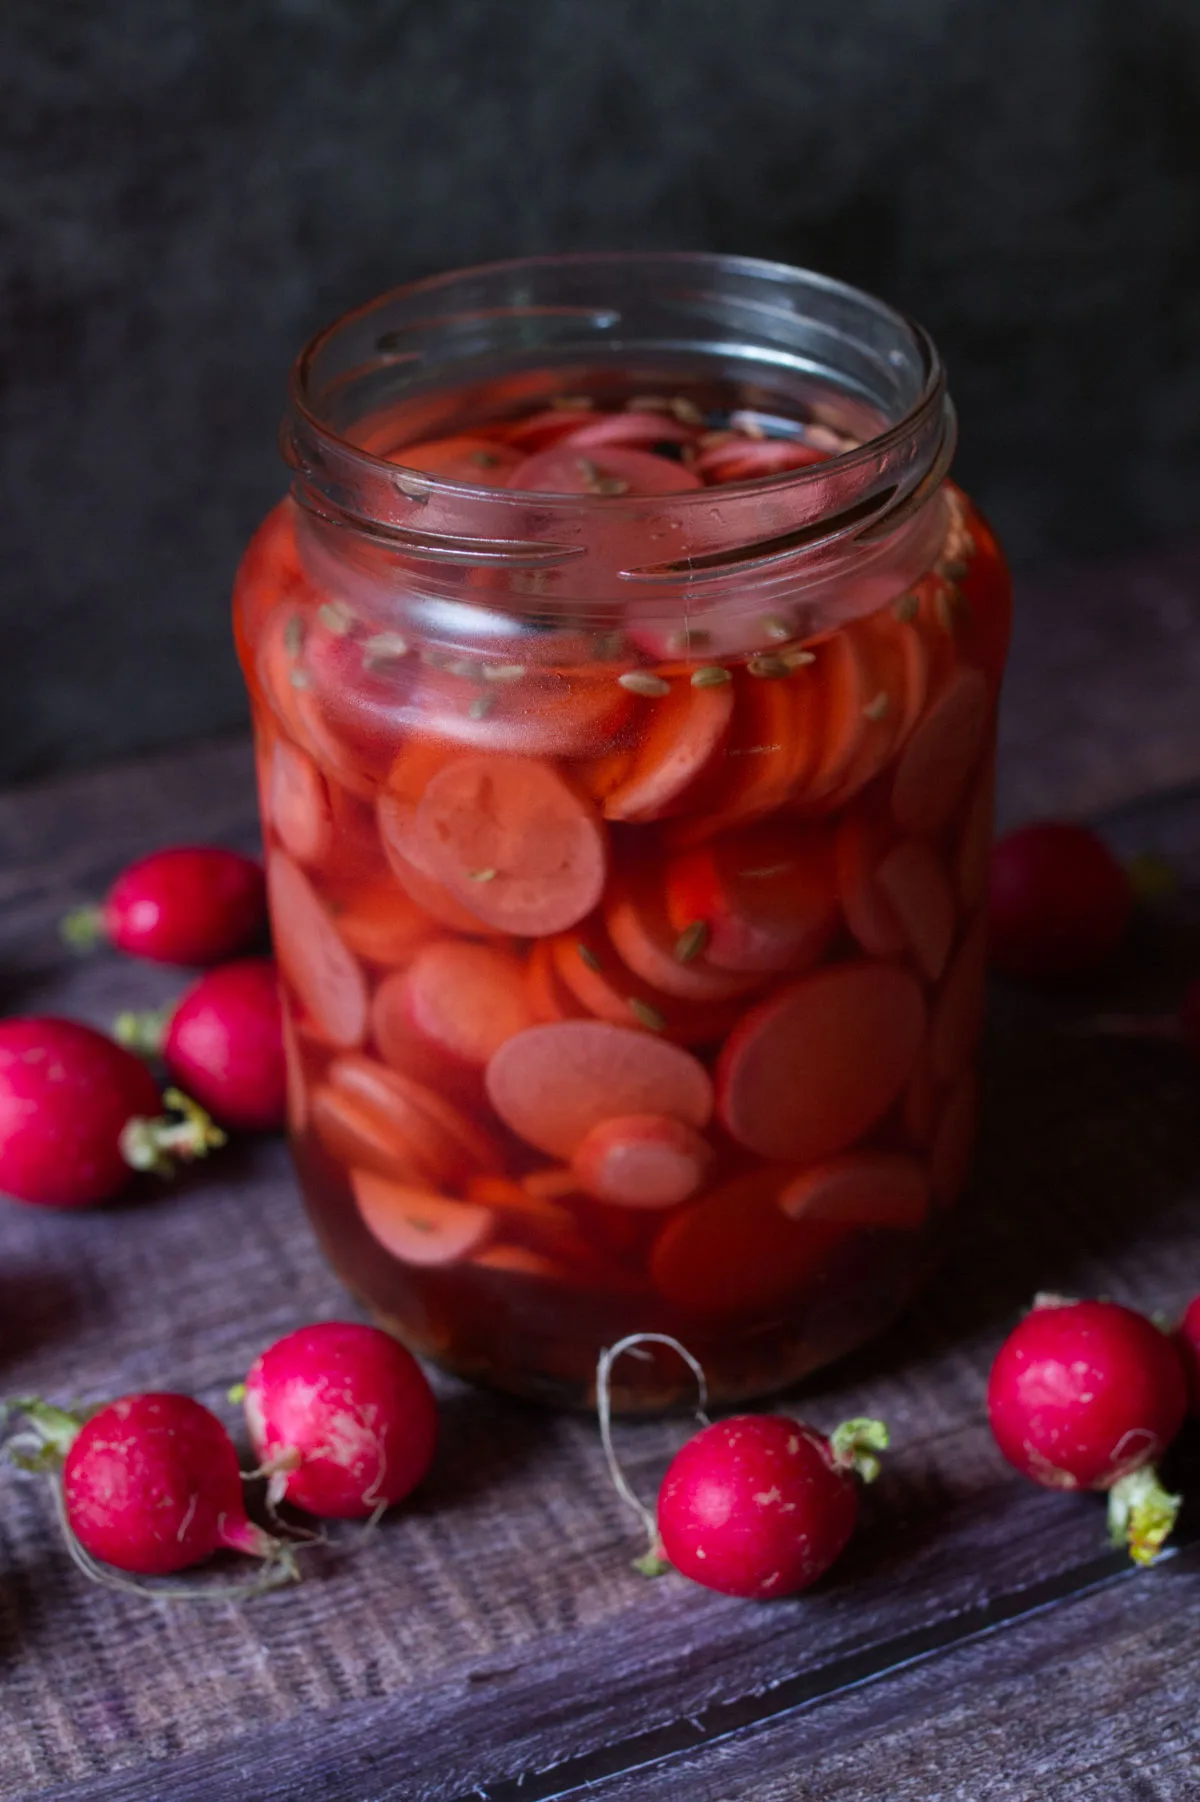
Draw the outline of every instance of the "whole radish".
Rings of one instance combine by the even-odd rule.
[[[879,1469],[874,1453],[887,1445],[886,1429],[878,1421],[850,1420],[829,1437],[790,1417],[744,1414],[707,1426],[683,1446],[670,1465],[658,1496],[658,1532],[664,1555],[676,1569],[699,1584],[727,1595],[760,1600],[797,1593],[813,1584],[837,1560],[853,1533],[859,1508],[855,1475],[871,1481]]]
[[[993,965],[1010,974],[1034,980],[1057,980],[1083,976],[1103,966],[1117,950],[1130,921],[1135,894],[1128,873],[1094,831],[1070,822],[1039,822],[1010,833],[995,844],[991,853],[989,913],[990,951]]]
[[[308,1325],[277,1341],[259,1357],[245,1381],[245,1410],[251,1440],[265,1469],[271,1473],[270,1495],[325,1518],[364,1518],[405,1498],[423,1478],[432,1462],[437,1438],[437,1406],[426,1378],[410,1353],[387,1334],[370,1326],[337,1322]]]
[[[252,958],[221,965],[198,978],[173,1008],[151,1013],[119,1015],[113,1030],[119,1042],[133,1049],[162,1056],[173,1079],[195,1097],[224,1126],[245,1130],[277,1130],[283,1126],[286,1109],[286,1084],[280,996],[276,966],[271,958]]]
[[[279,1566],[272,1581],[293,1574],[286,1549],[247,1518],[236,1450],[220,1421],[203,1405],[182,1393],[148,1392],[115,1399],[84,1420],[38,1401],[17,1404],[28,1420],[34,1436],[42,1448],[38,1457],[21,1460],[37,1467],[61,1461],[61,1491],[66,1524],[74,1542],[89,1557],[119,1571],[144,1576],[165,1576],[201,1563],[222,1548],[242,1552]]]
[[[743,1415],[710,1424],[705,1417],[706,1383],[702,1366],[679,1341],[666,1334],[633,1334],[602,1352],[597,1369],[597,1406],[604,1455],[617,1493],[640,1516],[649,1538],[649,1551],[634,1564],[644,1574],[657,1575],[669,1564],[700,1585],[728,1595],[765,1601],[809,1588],[835,1562],[853,1534],[858,1512],[856,1476],[869,1483],[880,1473],[878,1453],[888,1446],[888,1430],[880,1420],[850,1419],[828,1437],[803,1422],[779,1415]],[[675,1454],[661,1486],[655,1512],[646,1507],[629,1487],[614,1452],[611,1428],[611,1371],[617,1359],[627,1353],[644,1358],[647,1345],[667,1346],[685,1361],[698,1382],[701,1429]]]
[[[190,1098],[172,1090],[161,1101],[157,1086],[143,1062],[102,1034],[80,1023],[48,1015],[0,1020],[0,1189],[19,1200],[54,1207],[82,1207],[111,1198],[126,1186],[136,1169],[171,1174],[173,1157],[189,1160],[224,1142],[224,1136]],[[163,1101],[182,1116],[175,1121],[161,1115]]]
[[[78,909],[63,920],[63,936],[78,949],[89,949],[100,939],[129,954],[154,961],[191,965],[212,965],[249,948],[264,932],[266,921],[265,877],[260,863],[230,849],[212,846],[179,846],[163,849],[131,863],[117,877],[100,907]]]
[[[1159,1486],[1153,1467],[1180,1430],[1187,1408],[1184,1364],[1172,1339],[1138,1312],[1109,1301],[1070,1301],[1043,1295],[1004,1342],[993,1365],[987,1391],[989,1417],[998,1446],[1009,1463],[1033,1481],[1051,1489],[1108,1491],[1110,1524],[1115,1542],[1126,1544],[1136,1563],[1151,1563],[1172,1529],[1180,1501]]]

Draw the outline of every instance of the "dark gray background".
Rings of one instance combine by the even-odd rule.
[[[20,776],[232,725],[244,711],[227,626],[227,595],[239,548],[282,484],[273,444],[291,354],[329,316],[400,280],[455,264],[556,247],[706,247],[806,262],[869,286],[923,319],[946,352],[964,426],[960,468],[1022,562],[1119,549],[1189,532],[1200,513],[1200,7],[1190,0],[574,0],[5,0],[0,12],[0,590],[4,694],[0,776]]]

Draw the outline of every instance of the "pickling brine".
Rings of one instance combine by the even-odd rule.
[[[995,713],[1009,627],[1009,580],[991,532],[944,475],[953,436],[935,357],[914,329],[864,296],[769,266],[696,259],[580,259],[528,267],[537,281],[630,294],[630,267],[663,283],[686,262],[724,299],[729,268],[745,285],[791,277],[813,333],[833,301],[894,334],[912,387],[828,365],[800,377],[747,327],[752,374],[703,346],[602,345],[594,316],[532,303],[510,267],[406,291],[332,329],[300,362],[290,448],[297,482],[252,541],[237,582],[238,641],[253,704],[274,941],[286,988],[292,1144],[309,1211],[333,1265],[378,1318],[416,1350],[467,1376],[570,1405],[588,1400],[599,1349],[633,1331],[674,1334],[701,1360],[718,1401],[766,1393],[850,1349],[896,1314],[929,1268],[972,1162],[986,955],[983,907],[991,824]],[[649,1360],[614,1399],[633,1408],[673,1401],[677,1371]],[[438,379],[405,376],[404,351],[419,342]],[[513,316],[536,342],[509,343],[497,320]],[[498,342],[482,357],[463,321]]]

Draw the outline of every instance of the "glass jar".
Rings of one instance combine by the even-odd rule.
[[[293,1150],[309,1212],[333,1266],[379,1320],[418,1352],[468,1377],[570,1406],[590,1400],[599,1350],[633,1331],[673,1334],[701,1360],[720,1404],[773,1391],[862,1342],[903,1307],[930,1266],[972,1159],[985,967],[984,891],[991,820],[995,709],[1009,632],[1009,579],[992,534],[947,476],[955,428],[938,354],[922,330],[868,295],[804,271],[745,259],[641,254],[524,260],[424,281],[381,298],[318,335],[297,362],[283,441],[293,485],[248,547],[234,597],[239,651],[252,697],[274,936],[285,988]],[[616,1407],[661,1407],[682,1392],[677,1360],[624,1361]]]

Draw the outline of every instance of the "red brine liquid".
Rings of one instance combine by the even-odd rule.
[[[932,501],[945,527],[921,578],[862,607],[848,584],[831,619],[782,608],[712,626],[546,622],[529,577],[530,617],[489,647],[447,608],[445,630],[419,637],[309,559],[295,503],[278,506],[253,540],[238,580],[239,645],[252,694],[274,939],[286,986],[292,1140],[306,1201],[325,1250],[348,1286],[413,1349],[466,1376],[571,1405],[588,1401],[598,1350],[632,1332],[673,1334],[701,1360],[718,1403],[765,1393],[850,1349],[899,1311],[929,1266],[973,1155],[985,970],[983,902],[991,827],[995,708],[1009,631],[1009,579],[989,529],[949,485]],[[572,397],[384,452],[400,473],[524,494],[665,495],[785,476],[847,448],[800,422],[708,417],[685,397]],[[498,579],[484,563],[461,575],[462,619],[487,609]],[[679,1378],[668,1361],[616,1403],[668,1404]]]

